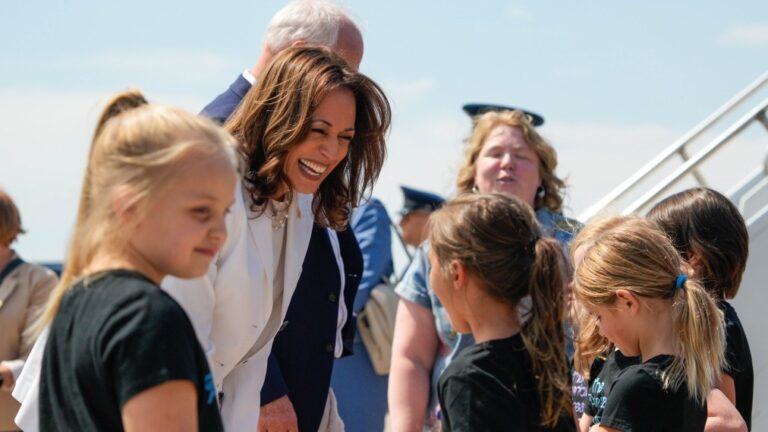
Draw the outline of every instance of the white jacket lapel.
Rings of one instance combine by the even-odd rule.
[[[301,273],[302,267],[311,237],[314,221],[314,216],[312,212],[312,205],[313,195],[305,194],[295,193],[294,201],[291,206],[286,228],[285,260],[284,279],[283,316],[286,312]]]
[[[247,219],[247,223],[253,244],[256,245],[267,279],[267,285],[272,292],[274,277],[274,260],[277,258],[273,256],[272,245],[272,238],[273,232],[271,224],[271,219],[264,213],[260,214],[253,212],[249,205],[251,200],[245,197]],[[244,187],[243,194],[248,193]]]

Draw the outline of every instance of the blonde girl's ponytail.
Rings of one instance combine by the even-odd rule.
[[[565,311],[565,263],[561,247],[557,241],[547,238],[538,238],[535,242],[535,257],[530,275],[529,290],[532,302],[531,315],[524,325],[522,335],[526,348],[531,356],[534,373],[537,377],[538,389],[542,411],[542,425],[550,427],[554,426],[563,414],[571,410],[572,402],[570,396],[569,371],[565,350],[565,335],[563,326]]]
[[[92,190],[93,177],[92,172],[94,168],[92,159],[98,138],[107,122],[125,112],[147,104],[146,98],[137,90],[130,90],[118,94],[112,97],[103,110],[99,117],[90,149],[79,200],[78,211],[73,232],[65,259],[65,264],[59,282],[53,289],[44,312],[32,328],[32,332],[37,335],[53,321],[63,297],[77,278],[82,274],[84,268],[92,258],[95,250],[86,246],[88,242],[90,222],[93,202]]]
[[[128,90],[117,94],[110,99],[100,116],[94,133],[93,140],[95,141],[106,123],[113,118],[125,112],[148,104],[148,102],[142,93],[137,90]]]
[[[699,401],[705,400],[708,393],[717,383],[725,364],[725,331],[723,314],[712,297],[698,281],[689,279],[682,272],[675,281],[675,290],[673,308],[673,316],[676,334],[680,334],[679,345],[679,355],[668,370],[665,377],[666,385],[676,388],[685,380],[689,393]]]

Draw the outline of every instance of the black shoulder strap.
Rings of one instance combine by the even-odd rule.
[[[6,265],[4,269],[0,272],[0,285],[4,281],[5,277],[12,272],[15,268],[24,263],[24,262],[21,258],[17,257]]]

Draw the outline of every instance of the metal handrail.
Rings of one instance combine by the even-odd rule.
[[[657,184],[649,191],[625,209],[624,213],[633,213],[644,207],[661,196],[667,189],[718,151],[725,144],[754,121],[768,109],[768,99],[765,100],[735,123],[708,145],[702,149],[682,165],[676,169],[661,182]]]
[[[684,147],[711,128],[716,122],[739,106],[742,102],[755,93],[762,87],[768,83],[768,70],[750,84],[688,132],[679,138],[671,145],[665,149],[648,163],[600,200],[579,215],[579,220],[587,221],[605,208],[611,205],[664,163],[675,154],[682,156],[686,164],[688,163]],[[703,182],[701,176],[695,173],[698,181]]]

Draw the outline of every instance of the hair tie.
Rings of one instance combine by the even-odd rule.
[[[677,289],[682,289],[684,286],[685,281],[686,283],[687,277],[687,276],[683,274],[681,274],[676,278],[675,287]]]

